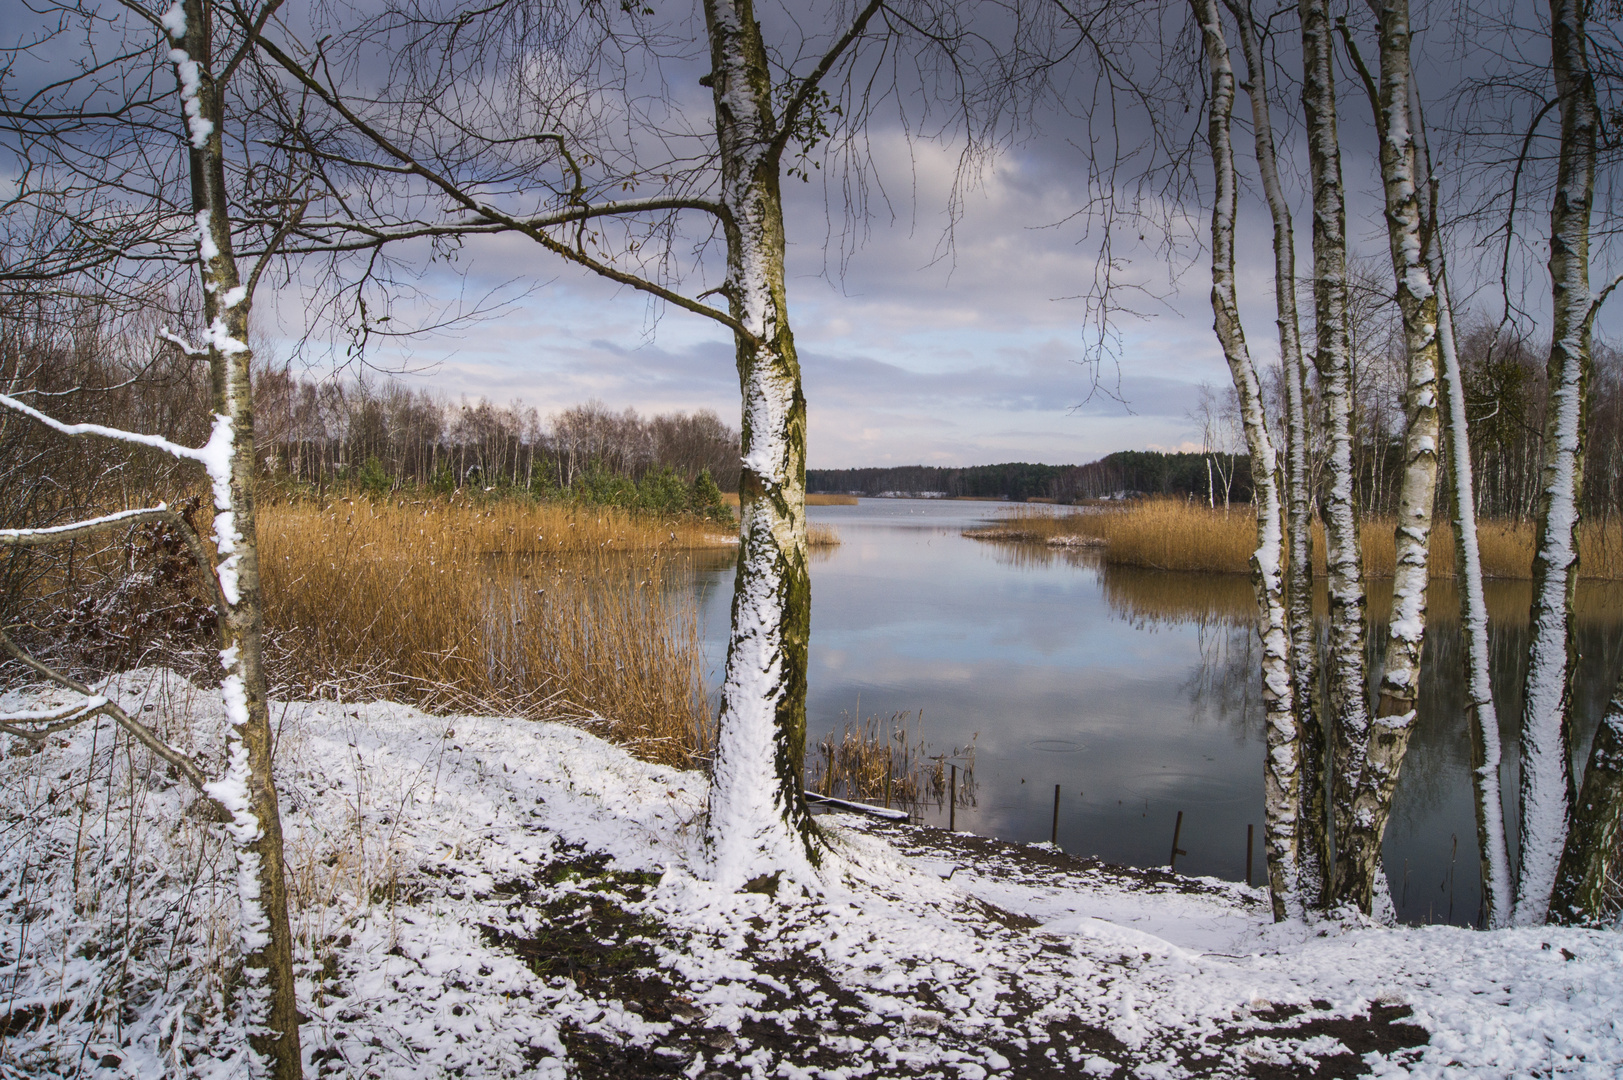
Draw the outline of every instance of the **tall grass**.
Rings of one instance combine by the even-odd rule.
[[[973,538],[1061,544],[1091,540],[1103,544],[1103,560],[1112,564],[1162,570],[1183,570],[1212,573],[1247,573],[1256,542],[1255,520],[1248,505],[1225,510],[1170,499],[1148,500],[1063,514],[1023,506],[994,524],[964,531]],[[1479,524],[1479,541],[1485,576],[1492,578],[1531,578],[1535,532],[1530,522],[1488,521]],[[1623,580],[1623,522],[1584,522],[1580,532],[1581,576],[1599,580]],[[1394,519],[1370,516],[1360,523],[1360,542],[1367,576],[1390,577],[1395,567]],[[1455,544],[1452,523],[1440,519],[1433,529],[1430,564],[1434,578],[1455,575]],[[1315,573],[1325,573],[1323,529],[1314,526]]]
[[[711,736],[695,612],[669,595],[685,549],[713,545],[712,528],[697,522],[659,522],[608,509],[582,509],[507,501],[481,506],[455,503],[375,504],[360,501],[321,508],[307,504],[267,506],[260,512],[258,529],[272,676],[285,691],[392,697],[432,710],[479,710],[587,722],[648,759],[688,767],[708,754]]]

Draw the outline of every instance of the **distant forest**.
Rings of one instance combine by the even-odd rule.
[[[1013,463],[958,468],[914,466],[888,468],[810,469],[807,473],[807,491],[817,493],[859,493],[874,496],[890,492],[912,494],[939,492],[951,497],[1000,497],[1016,501],[1048,499],[1066,502],[1125,494],[1181,495],[1223,501],[1249,502],[1252,491],[1248,457],[1242,455],[1121,451],[1085,465],[1056,465]]]

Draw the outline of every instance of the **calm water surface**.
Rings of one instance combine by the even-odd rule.
[[[857,506],[811,507],[809,518],[836,527],[844,544],[813,559],[809,737],[814,742],[857,716],[923,711],[922,734],[936,753],[974,742],[977,803],[957,808],[957,828],[1017,841],[1049,839],[1056,783],[1061,789],[1058,841],[1068,851],[1141,867],[1167,864],[1176,814],[1185,811],[1178,870],[1233,879],[1245,877],[1247,824],[1257,826],[1254,878],[1261,883],[1263,726],[1252,592],[1247,578],[1105,568],[1088,553],[966,540],[959,531],[996,514],[1000,503],[865,499]],[[1385,844],[1386,865],[1401,916],[1408,921],[1470,923],[1478,917],[1480,898],[1455,598],[1442,582],[1434,584],[1420,720],[1405,763]],[[1582,755],[1623,659],[1623,589],[1595,586],[1580,595],[1579,637],[1585,655],[1578,681],[1576,753]],[[1506,741],[1505,792],[1515,792],[1515,720],[1525,650],[1529,585],[1490,583],[1496,689]],[[695,585],[712,693],[720,685],[734,575],[730,564],[697,571]],[[1382,632],[1390,585],[1372,583],[1371,614]],[[925,820],[946,825],[932,805]]]

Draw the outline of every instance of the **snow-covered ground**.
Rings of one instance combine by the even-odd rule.
[[[430,716],[399,704],[276,703],[283,810],[300,953],[307,1075],[351,1077],[735,1077],[1326,1075],[1610,1076],[1623,1068],[1623,935],[1611,932],[1270,924],[1261,893],[1228,883],[1102,867],[1055,852],[848,817],[820,817],[831,841],[818,889],[726,894],[704,880],[699,823],[707,792],[703,777],[648,764],[572,727],[496,718]],[[6,737],[0,779],[0,1075],[238,1075],[241,1035],[230,1020],[235,888],[231,850],[191,793],[101,720],[32,747]],[[159,670],[125,674],[105,689],[179,743],[219,760],[219,699]],[[45,707],[57,699],[49,690],[0,695],[0,708]]]

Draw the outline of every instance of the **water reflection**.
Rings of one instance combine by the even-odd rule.
[[[1068,850],[1135,865],[1165,865],[1177,811],[1185,810],[1179,870],[1236,879],[1244,876],[1246,825],[1262,825],[1263,728],[1251,582],[1246,577],[1176,574],[1102,566],[1094,551],[966,541],[959,530],[995,514],[997,504],[865,500],[856,507],[812,507],[811,518],[837,527],[844,542],[814,562],[809,734],[813,741],[835,730],[859,702],[862,715],[923,709],[933,745],[967,745],[977,734],[978,805],[958,808],[958,828],[1020,841],[1049,839],[1056,787],[1061,786],[1060,843]],[[1388,872],[1405,920],[1473,922],[1480,903],[1456,598],[1450,582],[1434,582],[1419,716],[1384,845]],[[1623,586],[1586,584],[1579,590],[1576,635],[1583,656],[1575,682],[1574,755],[1583,755],[1623,658]],[[1502,788],[1510,799],[1516,790],[1515,734],[1526,645],[1529,582],[1488,583],[1495,690],[1506,749]],[[711,688],[719,685],[732,583],[731,558],[696,575]],[[1370,583],[1372,672],[1390,612],[1390,583]]]

